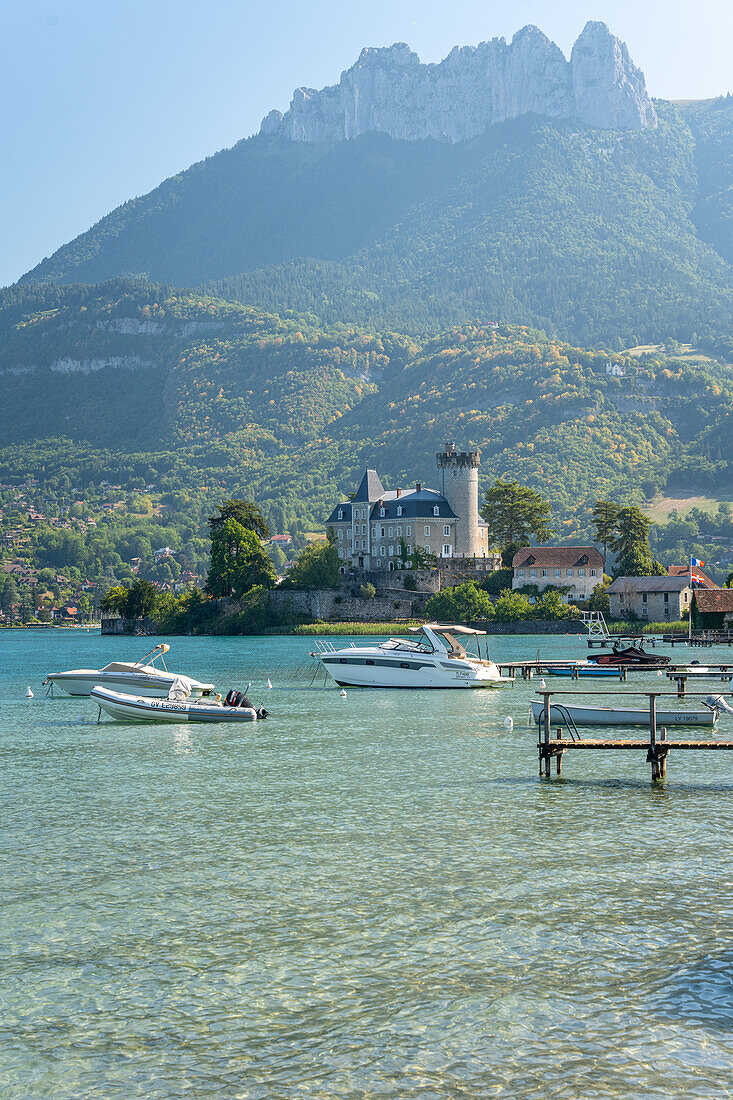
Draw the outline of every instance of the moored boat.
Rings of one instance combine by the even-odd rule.
[[[486,632],[461,626],[430,623],[408,629],[422,637],[411,639],[391,638],[380,645],[363,647],[350,646],[336,650],[331,643],[323,642],[311,656],[318,659],[339,686],[390,688],[464,688],[497,687],[512,684],[512,679],[502,677],[495,663],[474,653],[468,653],[456,637],[479,636]]]
[[[184,679],[192,696],[214,691],[214,683],[204,683],[190,677],[182,677],[180,673],[172,672],[167,669],[163,657],[171,647],[165,643],[159,643],[136,663],[112,662],[100,669],[76,669],[48,675],[42,685],[58,686],[72,696],[88,696],[94,687],[98,685],[124,692],[128,691],[141,696],[166,697],[175,681]],[[159,659],[163,667],[155,667]]]
[[[186,695],[184,684],[178,689],[174,684],[170,697],[163,699],[132,695],[112,690],[102,686],[95,686],[90,693],[91,699],[106,713],[117,720],[152,722],[205,722],[210,723],[233,722],[250,722],[267,718],[267,712],[262,708],[256,709],[244,695],[230,692],[226,699],[233,699],[232,704],[209,696],[193,698]]]
[[[579,665],[560,667],[549,667],[545,670],[547,675],[576,678],[586,677],[597,678],[609,677],[613,678],[620,679],[624,670],[620,667],[606,667],[593,664],[577,664]]]
[[[550,725],[562,726],[566,725],[587,726],[649,726],[649,710],[623,707],[599,707],[580,704],[570,704],[550,701]],[[718,720],[718,708],[712,706],[704,711],[687,710],[680,708],[675,710],[658,708],[656,712],[657,726],[690,726],[713,727]],[[544,723],[544,701],[534,699],[531,703],[532,716],[537,726]]]

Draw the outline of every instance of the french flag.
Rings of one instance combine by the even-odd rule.
[[[691,568],[702,568],[705,564],[705,562],[694,557],[691,557]]]

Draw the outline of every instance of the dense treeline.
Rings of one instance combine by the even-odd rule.
[[[136,493],[148,485],[168,517],[182,515],[203,535],[204,518],[223,493],[259,499],[272,530],[319,529],[337,497],[353,488],[365,463],[375,463],[391,485],[436,479],[433,454],[447,438],[481,447],[483,489],[498,478],[517,481],[550,495],[563,539],[589,529],[590,502],[599,496],[638,503],[667,486],[729,485],[733,432],[725,431],[733,395],[729,368],[713,360],[691,355],[674,342],[640,356],[572,347],[529,327],[462,325],[421,343],[405,335],[371,333],[343,326],[318,330],[305,318],[281,318],[238,305],[140,281],[120,280],[103,287],[18,288],[7,294],[0,312],[0,348],[8,342],[14,350],[0,353],[3,375],[4,400],[0,407],[0,483],[19,484],[31,477],[54,493],[91,500],[104,480]],[[64,374],[49,369],[60,342],[81,362],[93,358],[89,350],[100,337],[110,357],[151,356],[154,368],[134,370],[112,365]],[[608,375],[609,357],[622,376]]]
[[[688,342],[694,335],[730,333],[733,322],[732,100],[682,107],[659,104],[659,128],[641,133],[593,130],[526,117],[491,127],[480,137],[466,143],[406,142],[371,133],[343,143],[314,145],[258,136],[247,140],[162,183],[148,195],[125,204],[29,273],[32,279],[101,281],[131,271],[180,285],[207,285],[219,294],[278,312],[293,308],[331,326],[348,320],[370,329],[428,333],[478,318],[530,324],[578,343],[604,343],[613,350],[669,333]]]

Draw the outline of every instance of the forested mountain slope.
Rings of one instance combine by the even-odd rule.
[[[613,358],[627,372],[619,379],[606,374],[607,352],[575,348],[527,327],[461,325],[423,343],[409,336],[340,327],[320,328],[297,316],[283,318],[233,303],[135,280],[119,280],[97,287],[16,288],[0,296],[0,366],[4,399],[0,406],[0,482],[48,477],[62,469],[72,486],[107,479],[125,485],[152,478],[180,502],[191,494],[210,502],[238,492],[260,501],[279,531],[297,519],[318,526],[338,495],[352,488],[363,465],[376,463],[388,484],[431,483],[435,453],[447,438],[482,448],[482,486],[499,476],[515,476],[549,494],[560,514],[572,520],[591,496],[636,497],[655,491],[677,467],[719,485],[732,483],[730,446],[715,446],[719,426],[733,403],[731,367],[703,358],[692,361],[661,353],[637,359],[624,353]]]
[[[130,201],[31,271],[25,280],[100,281],[139,271],[156,280],[191,286],[210,285],[217,294],[279,312],[289,309],[311,313],[328,325],[342,323],[423,334],[475,319],[530,324],[577,343],[603,343],[613,348],[675,334],[680,339],[733,329],[732,136],[733,98],[683,107],[658,104],[659,127],[638,132],[590,129],[573,123],[528,116],[489,127],[479,138],[450,144],[432,140],[404,141],[369,132],[351,141],[306,143],[258,134],[166,181],[147,196]]]

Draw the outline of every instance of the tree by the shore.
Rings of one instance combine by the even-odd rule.
[[[486,493],[481,513],[488,527],[489,543],[504,551],[530,544],[547,542],[556,533],[550,521],[552,509],[549,503],[536,491],[515,481],[508,482],[497,480]]]

